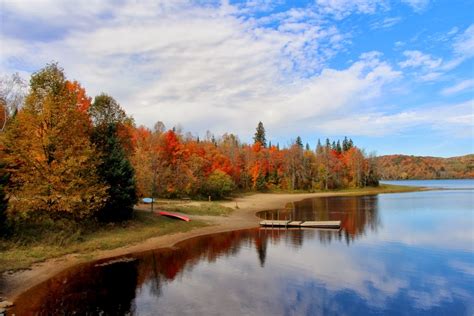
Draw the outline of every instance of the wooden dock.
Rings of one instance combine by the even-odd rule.
[[[341,225],[341,221],[298,221],[276,220],[264,220],[260,222],[260,226],[269,227],[282,227],[291,228],[295,227],[314,228],[324,228],[339,229]]]

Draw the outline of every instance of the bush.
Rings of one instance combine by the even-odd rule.
[[[220,170],[216,170],[211,173],[202,186],[201,193],[206,196],[210,196],[214,199],[219,199],[229,195],[234,189],[235,185],[231,177],[226,173]]]

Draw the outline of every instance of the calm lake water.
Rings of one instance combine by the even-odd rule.
[[[27,292],[18,300],[15,312],[19,315],[34,313],[45,314],[76,314],[188,315],[369,315],[373,314],[404,315],[474,315],[474,230],[473,189],[462,189],[350,197],[335,197],[311,199],[289,205],[277,215],[303,219],[341,220],[343,228],[339,231],[254,229],[213,235],[188,240],[171,249],[152,251],[111,261],[102,261],[82,265],[65,272]]]

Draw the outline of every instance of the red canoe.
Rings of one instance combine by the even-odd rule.
[[[191,220],[186,216],[174,213],[172,213],[164,211],[158,211],[160,212],[155,212],[160,215],[165,216],[182,220],[188,222]]]

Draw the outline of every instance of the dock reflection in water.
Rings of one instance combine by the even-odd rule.
[[[14,311],[17,315],[40,314],[118,314],[149,315],[153,314],[196,315],[250,315],[381,314],[472,314],[474,293],[472,234],[472,209],[472,197],[455,192],[458,203],[446,210],[450,197],[442,197],[439,192],[418,192],[413,194],[357,197],[341,197],[307,200],[295,204],[284,211],[279,211],[280,216],[287,214],[303,220],[342,220],[342,229],[334,231],[318,230],[253,229],[212,235],[187,240],[173,248],[151,251],[129,257],[84,264],[64,272],[27,292],[18,299]],[[456,226],[456,231],[444,231],[447,215]]]
[[[259,212],[257,215],[263,219],[299,220],[304,221],[341,221],[341,231],[337,234],[319,231],[318,234],[322,242],[329,242],[334,238],[339,240],[343,239],[348,243],[365,234],[367,229],[375,233],[381,223],[378,214],[378,195],[367,195],[365,196],[331,197],[311,199],[307,199],[297,202],[288,204],[285,209]]]

